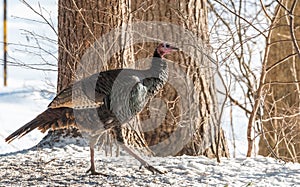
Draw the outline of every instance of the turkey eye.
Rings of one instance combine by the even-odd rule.
[[[169,48],[171,46],[168,44],[166,44],[166,47]]]

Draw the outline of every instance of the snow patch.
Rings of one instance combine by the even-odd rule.
[[[103,151],[96,151],[96,165],[98,171],[110,175],[109,177],[99,176],[91,176],[85,173],[89,166],[89,147],[70,144],[61,147],[49,148],[36,147],[28,150],[15,153],[0,155],[0,160],[1,164],[0,169],[1,185],[6,186],[6,185],[13,186],[20,185],[27,186],[31,185],[40,186],[75,186],[87,185],[100,186],[204,186],[296,186],[300,185],[300,164],[284,163],[271,158],[262,157],[242,159],[231,159],[223,158],[219,164],[216,160],[200,156],[198,157],[187,156],[173,157],[147,157],[146,160],[153,166],[163,170],[167,170],[167,173],[162,175],[153,174],[143,168],[139,170],[139,163],[126,153],[122,153],[120,157],[106,157]]]

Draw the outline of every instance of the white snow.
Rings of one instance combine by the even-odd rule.
[[[103,151],[96,151],[96,165],[98,171],[109,175],[109,177],[99,176],[92,176],[85,173],[89,166],[89,149],[85,146],[71,144],[63,147],[45,148],[40,148],[32,149],[0,156],[0,170],[1,186],[59,186],[300,186],[300,164],[284,163],[271,158],[260,157],[254,158],[247,158],[231,159],[223,158],[219,164],[215,159],[210,159],[201,156],[197,157],[188,156],[172,157],[143,157],[153,166],[167,173],[161,175],[157,174],[153,174],[143,168],[139,169],[139,162],[122,151],[120,157],[105,157]]]
[[[42,147],[37,147],[27,150],[38,143],[45,135],[36,130],[8,145],[4,140],[8,135],[43,111],[55,95],[41,91],[46,90],[55,93],[56,72],[45,72],[19,67],[9,66],[8,87],[3,87],[2,71],[0,71],[0,175],[0,186],[300,186],[300,164],[294,163],[284,163],[275,159],[262,157],[250,158],[243,158],[246,146],[246,140],[243,135],[237,134],[237,154],[238,158],[222,158],[221,163],[217,163],[215,159],[210,159],[203,157],[182,156],[178,157],[143,157],[153,166],[168,173],[162,175],[152,174],[143,168],[139,169],[139,162],[122,151],[120,157],[106,157],[103,150],[96,152],[96,162],[97,170],[110,175],[110,177],[98,176],[91,176],[85,173],[89,166],[89,149],[85,144],[74,141],[67,146],[57,145],[52,148]],[[35,33],[41,32],[45,36],[55,37],[45,27],[33,26],[32,22],[24,21],[15,17],[33,17],[38,19],[26,6],[19,2],[9,1],[9,14],[10,20],[9,25],[9,42],[19,44],[32,44],[32,40],[27,41],[22,28],[33,29]],[[38,57],[19,50],[13,46],[9,46],[9,56],[20,58],[25,62],[37,62],[42,60]],[[46,1],[53,3],[41,4],[42,7],[46,6],[55,12],[56,1]],[[49,86],[45,80],[49,80],[54,86]],[[51,63],[56,59],[46,57]],[[37,5],[37,1],[31,0],[30,3]],[[56,13],[51,15],[54,21]],[[239,127],[240,133],[246,133]]]
[[[4,153],[21,150],[23,149],[32,147],[40,141],[44,135],[36,130],[23,137],[20,141],[14,141],[8,145],[3,139],[23,125],[31,120],[45,109],[48,105],[49,101],[41,95],[44,92],[41,92],[37,84],[36,84],[34,88],[29,87],[20,85],[20,87],[16,87],[12,88],[10,87],[6,88],[2,88],[0,92],[0,119],[1,123],[0,130],[0,138],[1,136],[0,145],[0,152]]]
[[[8,86],[3,88],[3,65],[0,66],[0,142],[0,153],[5,153],[20,150],[34,146],[41,140],[44,135],[37,131],[34,131],[21,139],[21,141],[15,141],[8,145],[4,140],[8,135],[23,125],[31,120],[45,109],[54,95],[48,94],[45,90],[55,93],[56,75],[56,71],[51,71],[45,72],[14,65],[8,64]],[[19,63],[34,64],[40,64],[45,63],[43,59],[47,59],[47,63],[56,64],[57,43],[43,39],[39,39],[39,45],[54,55],[46,54],[36,48],[37,46],[36,40],[28,33],[35,33],[43,37],[56,38],[55,34],[51,31],[48,25],[28,20],[36,20],[40,21],[42,20],[25,5],[19,1],[7,1],[8,8],[7,22],[8,32],[8,62],[15,62]],[[40,4],[43,12],[46,18],[51,17],[55,22],[57,13],[57,1],[46,1]],[[38,9],[38,0],[26,1]],[[3,26],[1,21],[0,28],[0,43],[2,44],[3,32],[2,34]],[[0,64],[2,64],[3,49],[3,45],[0,45]],[[55,67],[42,65],[38,65],[37,68],[43,68],[56,69]],[[1,8],[3,2],[1,0]],[[49,81],[53,86],[49,85]]]

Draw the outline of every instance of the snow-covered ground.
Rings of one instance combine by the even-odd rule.
[[[49,91],[55,93],[56,72],[46,72],[20,67],[8,66],[8,87],[3,87],[2,70],[0,73],[0,186],[300,186],[300,164],[284,163],[271,158],[258,157],[254,158],[244,158],[246,147],[245,129],[240,128],[246,124],[240,123],[241,127],[236,127],[237,149],[237,158],[227,159],[223,158],[221,163],[217,163],[215,159],[209,159],[202,157],[191,157],[187,156],[158,158],[146,158],[153,166],[168,172],[162,175],[154,175],[144,169],[139,169],[139,163],[123,151],[119,157],[105,157],[103,151],[97,151],[96,158],[96,163],[98,170],[110,175],[110,177],[96,176],[91,176],[85,173],[89,166],[89,148],[80,144],[58,145],[53,148],[47,148],[41,147],[25,150],[37,144],[45,135],[37,131],[32,132],[25,136],[8,144],[3,140],[12,132],[32,119],[45,109],[54,96]],[[28,18],[39,19],[23,4],[17,1],[9,1],[9,43],[32,45],[36,45],[34,40],[23,29],[27,29],[41,35],[56,38],[48,28],[22,18]],[[32,48],[9,45],[9,55],[24,62],[36,62],[41,61],[40,56],[28,53]],[[51,18],[56,19],[55,9],[57,1],[42,1],[41,6],[43,11],[52,10]],[[27,1],[38,8],[37,0]],[[55,62],[55,58],[42,56],[51,62]],[[53,46],[49,47],[49,43],[41,42],[53,51]],[[243,121],[237,114],[237,120]],[[54,86],[49,86],[48,81]]]
[[[56,64],[57,48],[57,44],[53,41],[48,40],[48,38],[56,38],[55,33],[46,24],[42,23],[42,19],[36,14],[31,11],[25,4],[20,1],[7,1],[8,21],[7,20],[8,33],[7,35],[8,39],[8,87],[3,87],[3,58],[3,45],[0,45],[0,124],[0,154],[32,147],[40,141],[44,135],[37,131],[34,131],[21,139],[21,141],[15,141],[8,145],[4,140],[9,134],[29,121],[45,109],[54,95],[48,92],[55,93],[56,75],[56,71],[43,71],[27,68],[22,65],[36,64],[35,68],[45,68],[55,70],[57,67],[43,65],[46,63]],[[38,0],[31,0],[26,1],[36,9],[42,11],[46,18],[54,21],[53,24],[56,25],[57,5],[57,0],[40,2],[40,9]],[[3,33],[0,32],[0,43],[2,44]],[[4,28],[1,21],[0,27],[1,32]],[[40,50],[38,46],[46,50]],[[1,0],[0,8],[3,2]],[[2,13],[0,18],[2,19]]]
[[[0,157],[0,185],[3,186],[224,186],[291,186],[300,186],[300,164],[284,163],[278,161],[272,158],[257,157],[257,158],[222,159],[221,163],[217,163],[215,159],[210,159],[203,157],[179,156],[181,157],[146,158],[151,165],[168,173],[162,174],[153,174],[143,168],[139,168],[139,162],[122,152],[120,157],[105,157],[103,151],[97,151],[96,158],[96,165],[98,171],[109,175],[109,177],[101,176],[92,176],[85,173],[89,166],[89,151],[88,147],[71,144],[63,147],[45,148],[39,148],[13,153],[2,155]]]
[[[19,81],[24,83],[25,85],[20,85],[17,83],[14,84],[16,87],[1,88],[0,93],[0,123],[1,121],[0,130],[0,153],[4,153],[21,150],[26,148],[30,148],[39,142],[45,134],[40,133],[39,131],[35,130],[31,133],[21,139],[8,144],[4,140],[4,138],[17,129],[26,123],[31,120],[46,108],[49,102],[45,97],[40,89],[43,87],[42,81],[39,85],[39,81]],[[8,81],[12,84],[12,81]]]

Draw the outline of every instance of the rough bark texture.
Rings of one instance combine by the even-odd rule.
[[[171,1],[164,0],[160,1],[145,1],[139,0],[135,1],[127,0],[116,1],[112,0],[108,1],[82,0],[59,0],[59,27],[58,25],[59,34],[58,90],[59,91],[74,81],[99,71],[110,69],[129,67],[136,68],[135,60],[151,57],[157,43],[146,42],[135,44],[115,53],[105,64],[99,64],[100,58],[93,50],[87,55],[86,48],[93,48],[95,42],[97,44],[97,39],[115,28],[140,21],[162,21],[178,25],[194,33],[197,38],[201,38],[206,46],[208,42],[207,29],[207,15],[206,0],[182,1],[177,0]],[[203,54],[196,59],[182,53],[176,55],[168,56],[168,59],[177,63],[191,80],[195,86],[193,106],[196,111],[190,125],[193,131],[181,131],[174,137],[171,135],[179,128],[183,128],[179,123],[182,116],[182,109],[180,103],[182,100],[178,95],[177,91],[172,84],[167,84],[164,88],[140,115],[138,120],[142,127],[142,132],[141,136],[145,141],[137,139],[135,134],[129,128],[125,128],[123,133],[126,134],[128,144],[133,144],[139,146],[143,146],[148,145],[152,151],[161,156],[186,154],[191,155],[204,155],[210,157],[216,157],[217,128],[217,121],[218,111],[216,106],[215,91],[210,70],[211,63]],[[223,132],[221,132],[221,143],[219,147],[221,156],[229,156],[227,145]],[[180,143],[182,137],[193,137],[179,150],[172,150],[172,143]],[[160,113],[164,106],[167,114],[163,117],[156,115],[151,110],[154,101],[158,101],[155,107],[159,106]],[[155,128],[147,129],[144,124],[151,118],[162,121]],[[118,37],[115,42],[122,45],[122,42]],[[88,69],[86,65],[81,63],[89,63]],[[208,55],[210,51],[205,51]],[[156,145],[160,144],[159,149]]]
[[[299,82],[300,78],[300,61],[298,55],[291,55],[297,53],[293,44],[291,35],[290,18],[287,12],[281,7],[276,7],[280,9],[280,14],[271,38],[271,43],[272,43],[268,57],[268,65],[267,70],[273,67],[267,74],[266,79],[266,99],[264,104],[263,127],[263,136],[261,136],[259,144],[259,154],[266,156],[274,156],[289,161],[299,162],[300,158],[300,107],[300,86]],[[300,37],[300,31],[295,27],[299,27],[300,21],[300,3],[298,3],[294,12],[295,29],[294,29],[298,42]],[[292,2],[287,0],[282,2],[289,10],[293,1]]]

